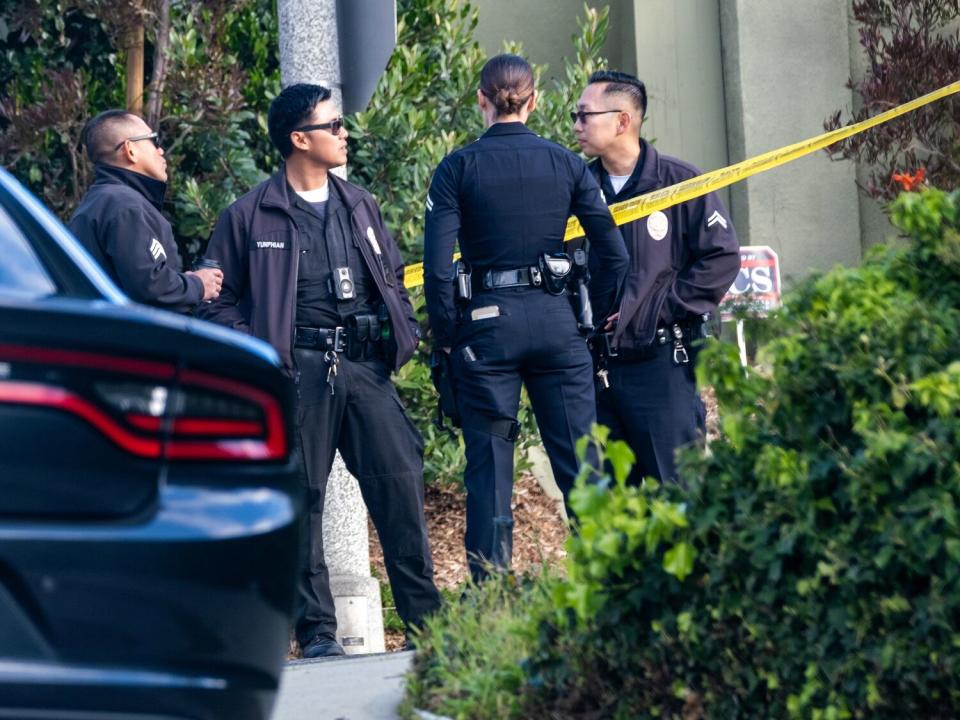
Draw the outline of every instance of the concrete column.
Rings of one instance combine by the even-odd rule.
[[[659,152],[677,157],[706,171],[721,168],[728,163],[718,0],[633,0],[633,26],[636,38],[636,73],[647,86],[648,106],[642,133],[645,138],[654,142]],[[724,204],[729,204],[728,192],[721,190],[720,194]],[[733,215],[734,224],[738,223],[737,215]]]
[[[729,161],[734,162],[823,132],[823,120],[839,108],[849,108],[853,99],[845,84],[850,72],[848,0],[771,0],[761,3],[750,0],[720,0],[724,79],[727,112]],[[731,186],[731,203],[737,228],[743,244],[770,245],[779,253],[784,278],[804,276],[810,269],[826,269],[838,263],[855,265],[861,259],[860,210],[855,182],[856,168],[852,162],[833,162],[821,152]]]
[[[337,638],[348,654],[383,652],[385,648],[380,590],[378,581],[371,577],[368,543],[367,514],[356,479],[350,476],[338,452],[328,482],[323,521],[326,556],[338,622]],[[300,82],[321,84],[332,89],[334,104],[342,108],[336,12],[336,0],[278,0],[281,81],[284,86]],[[345,177],[345,168],[337,168],[338,174]]]

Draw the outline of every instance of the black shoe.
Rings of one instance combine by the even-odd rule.
[[[344,656],[345,652],[341,645],[332,637],[325,635],[317,635],[313,640],[302,649],[302,655],[304,659],[311,659],[325,657]]]

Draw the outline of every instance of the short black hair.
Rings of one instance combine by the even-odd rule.
[[[612,70],[600,70],[591,74],[588,80],[588,84],[603,83],[609,83],[603,93],[623,93],[629,96],[636,107],[641,110],[641,117],[646,114],[647,104],[647,95],[644,83],[635,76],[628,73]]]
[[[288,157],[293,151],[290,134],[294,129],[300,126],[309,118],[317,104],[329,99],[332,94],[330,89],[321,85],[298,83],[285,88],[271,102],[268,113],[268,129],[271,140],[284,159]]]
[[[124,122],[129,118],[138,118],[135,114],[123,109],[110,109],[100,113],[86,123],[82,131],[81,140],[91,161],[95,163],[109,156],[115,149],[114,135],[110,131],[120,122]]]

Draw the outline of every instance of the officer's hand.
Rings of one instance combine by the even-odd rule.
[[[203,301],[214,300],[219,296],[223,279],[223,274],[220,269],[210,268],[202,268],[195,271],[189,271],[185,274],[190,274],[198,276],[202,280],[204,289]]]
[[[604,332],[608,332],[614,329],[616,325],[619,318],[620,313],[618,312],[609,317],[603,327]]]

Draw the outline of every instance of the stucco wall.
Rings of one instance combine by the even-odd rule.
[[[474,0],[474,5],[480,10],[475,37],[490,55],[502,51],[504,40],[522,42],[526,57],[537,64],[549,64],[548,76],[563,76],[563,58],[572,56],[573,50],[570,38],[578,31],[577,20],[582,16],[583,0]],[[590,1],[592,7],[610,6],[609,31],[604,53],[611,65],[631,72],[635,70],[633,29],[630,0]]]
[[[633,0],[633,10],[636,44],[636,73],[646,84],[648,95],[648,110],[643,132],[644,137],[654,140],[659,151],[676,156],[705,170],[717,169],[728,164],[727,131],[718,0]],[[725,203],[729,204],[728,192],[720,192]]]
[[[851,70],[847,0],[764,0],[720,0],[730,160],[734,162],[821,133],[823,120],[836,109],[851,106],[851,93],[844,86]],[[832,162],[821,152],[734,185],[731,192],[737,226],[745,243],[771,245],[779,254],[784,278],[803,276],[812,269],[859,262],[861,255],[860,204],[855,183],[856,168],[852,162]]]

